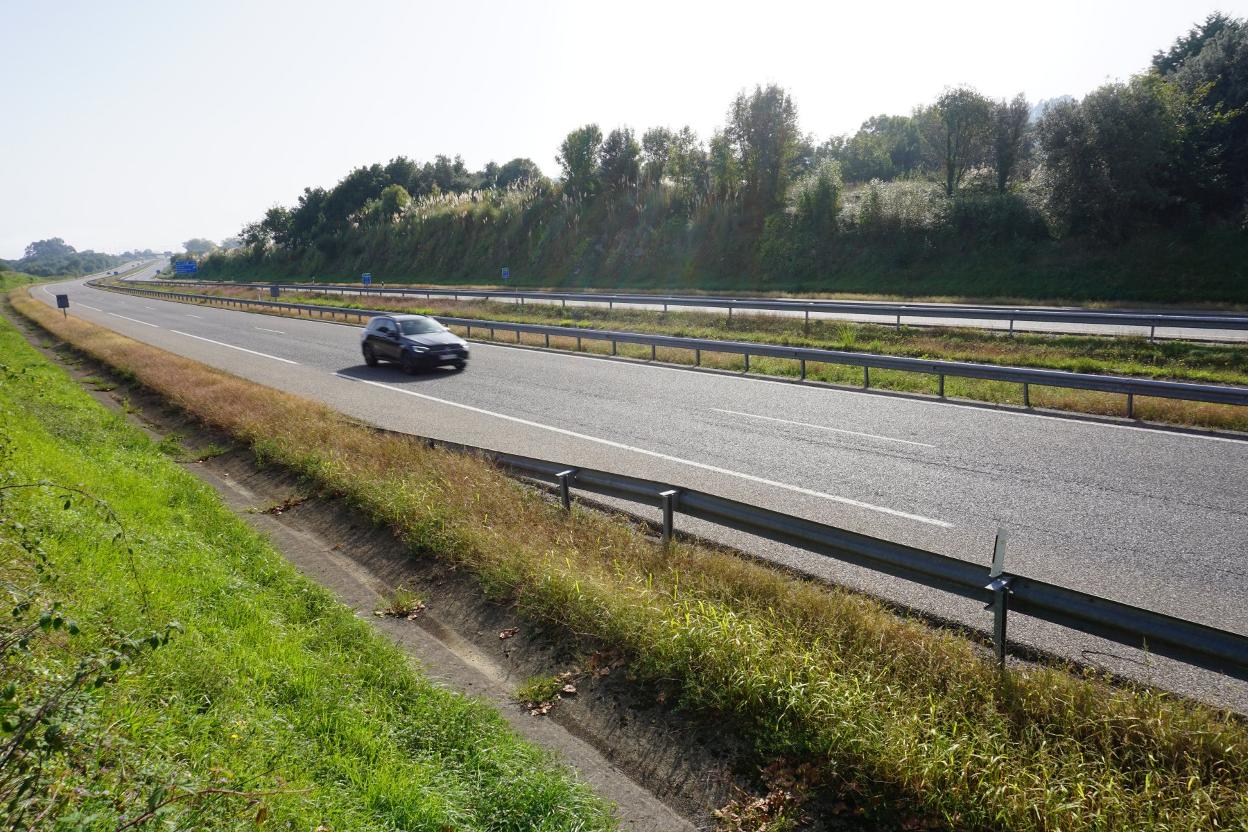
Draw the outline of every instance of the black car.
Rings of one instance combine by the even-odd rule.
[[[465,367],[469,356],[467,343],[434,319],[420,315],[390,315],[372,317],[360,338],[364,361],[370,366],[376,366],[383,360],[396,362],[408,373],[449,365],[460,371]]]

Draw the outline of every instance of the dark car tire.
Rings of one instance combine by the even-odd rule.
[[[454,370],[459,371],[463,371],[466,367],[466,362],[462,361],[457,361],[452,364]]]
[[[370,367],[375,367],[379,365],[379,360],[375,354],[371,346],[366,344],[363,348],[363,355],[366,365]]]
[[[400,358],[400,364],[402,371],[410,375],[413,375],[417,373],[419,368],[416,360],[407,353],[405,351]]]

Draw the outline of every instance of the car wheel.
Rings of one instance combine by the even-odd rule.
[[[406,352],[402,354],[400,361],[400,365],[403,371],[410,375],[414,375],[418,370],[417,361]]]
[[[456,371],[463,371],[466,366],[466,362],[462,361],[455,361],[452,365]]]
[[[375,367],[379,365],[379,360],[376,356],[371,346],[366,344],[363,348],[363,355],[366,365],[370,367]]]

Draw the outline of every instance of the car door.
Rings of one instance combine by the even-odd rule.
[[[392,319],[386,318],[379,322],[378,326],[373,338],[375,354],[379,357],[397,361],[400,356],[400,339],[396,322]]]

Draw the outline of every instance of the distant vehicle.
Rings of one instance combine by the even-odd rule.
[[[361,349],[367,366],[377,366],[382,360],[397,362],[405,372],[412,373],[441,366],[453,366],[457,371],[465,368],[469,357],[468,344],[434,319],[420,315],[391,315],[372,317],[361,337]]]

